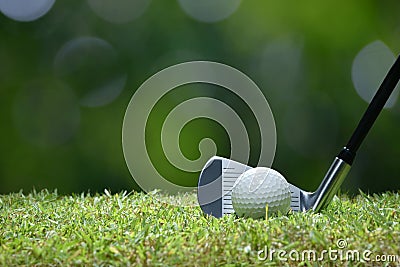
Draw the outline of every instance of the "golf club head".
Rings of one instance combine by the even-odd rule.
[[[198,201],[200,206],[204,213],[211,215],[215,217],[219,218],[226,214],[234,213],[231,197],[231,193],[234,183],[242,173],[252,168],[244,164],[228,159],[222,157],[214,156],[206,163],[200,175],[198,186]],[[291,202],[290,207],[293,212],[303,212],[309,210],[319,211],[328,205],[340,187],[350,169],[350,165],[338,157],[336,157],[327,172],[318,189],[314,192],[307,192],[289,183],[288,182],[291,193]]]
[[[215,217],[219,218],[226,214],[234,213],[231,197],[231,193],[233,185],[239,176],[246,171],[253,168],[244,164],[228,159],[222,157],[214,156],[206,163],[200,174],[198,185],[198,201],[200,206],[204,213],[211,215]],[[291,184],[289,184],[291,193],[291,211],[298,211],[307,210],[302,200],[309,199],[311,195],[311,193],[306,192]]]

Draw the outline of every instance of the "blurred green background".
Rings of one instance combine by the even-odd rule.
[[[36,1],[21,0],[15,1],[0,0],[0,76],[0,193],[46,188],[55,189],[62,193],[89,191],[139,189],[130,175],[124,160],[121,142],[121,131],[124,112],[135,90],[154,73],[168,66],[191,60],[210,60],[233,66],[248,75],[261,89],[268,100],[274,115],[277,129],[277,149],[273,167],[283,173],[290,182],[309,190],[315,189],[334,157],[346,142],[368,104],[363,99],[363,90],[373,90],[362,83],[356,91],[355,84],[371,77],[375,73],[385,73],[388,62],[379,62],[383,55],[400,53],[400,1],[344,0],[315,1],[226,0],[212,1],[181,0],[177,1],[141,0]],[[400,104],[394,98],[391,107],[384,110],[360,150],[350,174],[342,187],[345,191],[357,192],[358,188],[372,192],[399,189],[400,129]],[[190,158],[198,157],[198,139],[213,135],[219,149],[218,155],[229,155],[229,143],[225,132],[213,122],[190,123],[182,134],[182,152]],[[149,145],[153,161],[161,168],[169,168],[158,142],[157,120],[161,121],[167,111],[182,100],[182,94],[176,93],[177,97],[169,96],[158,108]],[[195,185],[198,173],[188,175],[182,174],[174,177],[175,181]],[[257,162],[257,133],[253,136],[250,164]],[[194,96],[197,92],[213,93],[212,85],[193,85]],[[215,95],[224,101],[225,95]]]

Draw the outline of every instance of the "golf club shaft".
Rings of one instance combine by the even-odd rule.
[[[350,165],[353,163],[356,154],[358,149],[370,130],[374,123],[396,86],[400,78],[400,55],[396,60],[384,79],[364,114],[359,123],[353,134],[347,144],[343,149],[338,156],[340,158]]]
[[[363,141],[395,88],[400,78],[400,56],[399,56],[387,74],[371,102],[360,121],[356,129],[347,144],[335,159],[330,167],[317,191],[313,194],[314,198],[313,200],[312,209],[317,212],[329,204],[333,197],[339,189],[347,174],[354,160],[357,151]]]

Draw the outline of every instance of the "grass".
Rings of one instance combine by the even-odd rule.
[[[64,196],[45,191],[27,194],[17,193],[0,196],[0,266],[27,265],[46,266],[85,265],[124,266],[128,265],[147,266],[253,266],[267,265],[312,266],[330,265],[359,266],[399,266],[400,216],[399,212],[400,192],[389,192],[376,195],[368,195],[361,193],[352,199],[344,195],[335,198],[328,209],[318,214],[312,212],[291,214],[284,216],[272,217],[267,220],[239,219],[232,215],[219,219],[204,216],[198,206],[189,206],[183,207],[166,204],[165,201],[188,204],[195,202],[195,194],[186,194],[174,197],[168,197],[156,192],[145,194],[136,192],[111,194],[106,190],[104,194],[91,195],[87,194]],[[317,257],[323,257],[322,261],[313,260],[311,251],[315,251]],[[385,262],[375,262],[377,255],[386,258]],[[339,253],[350,256],[341,261]],[[351,261],[351,255],[356,249],[359,253],[359,260],[354,253]],[[390,255],[398,255],[394,262]],[[339,250],[338,245],[345,247]]]

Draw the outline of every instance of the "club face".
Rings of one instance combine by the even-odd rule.
[[[289,183],[289,185],[291,193],[291,210],[294,212],[306,211],[310,209],[313,196],[313,193],[310,193],[300,189],[297,187]]]
[[[242,173],[251,168],[251,167],[237,162],[235,161],[215,156],[210,159],[205,165],[200,175],[198,186],[198,201],[204,213],[211,215],[219,218],[226,214],[234,213],[231,198],[231,192],[233,185],[236,180]]]
[[[218,218],[226,214],[234,213],[231,197],[232,188],[234,183],[242,173],[252,168],[251,167],[229,159],[215,156],[210,159],[205,165],[200,175],[198,187],[198,199],[200,206],[204,213],[211,215]],[[291,192],[291,209],[295,212],[307,210],[304,200],[308,199],[311,194],[300,189],[293,185],[289,184]]]

